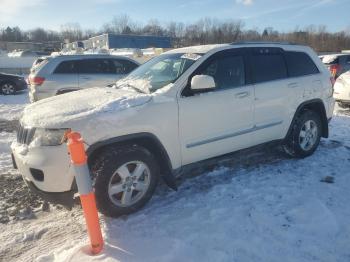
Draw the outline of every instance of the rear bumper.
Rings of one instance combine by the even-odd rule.
[[[55,93],[41,92],[35,89],[35,87],[30,87],[29,96],[30,101],[31,103],[47,98],[55,95]]]

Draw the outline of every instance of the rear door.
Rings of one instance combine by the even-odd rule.
[[[115,70],[114,66],[112,62],[109,58],[89,58],[85,59],[81,59],[79,62],[78,73],[79,71],[79,88],[104,87],[114,83],[116,77]]]
[[[45,81],[45,85],[50,92],[52,92],[52,90],[55,90],[55,93],[62,90],[76,90],[79,88],[78,81],[77,64],[78,60],[66,60],[68,61],[63,61],[59,63],[53,71],[52,74],[49,75]]]
[[[258,144],[281,138],[286,125],[287,125],[286,117],[291,114],[290,110],[291,106],[295,104],[295,91],[300,88],[298,81],[289,81],[288,77],[288,73],[283,51],[281,48],[272,48],[260,47],[258,48],[250,48],[250,64],[252,71],[252,77],[254,84],[255,99],[254,104],[254,139],[257,145]]]
[[[304,52],[292,51],[286,51],[285,56],[288,69],[288,72],[290,87],[294,88],[296,98],[294,107],[296,108],[302,101],[309,100],[315,98],[322,97],[323,88],[321,75],[318,68],[308,54]]]

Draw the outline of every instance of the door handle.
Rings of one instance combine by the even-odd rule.
[[[245,97],[249,96],[250,93],[248,92],[242,92],[235,94],[235,97],[240,99]]]
[[[290,88],[294,88],[298,87],[298,83],[294,82],[293,83],[289,83],[288,86]]]

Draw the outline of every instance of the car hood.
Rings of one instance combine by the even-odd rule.
[[[70,122],[88,118],[90,119],[100,114],[114,113],[130,108],[142,105],[153,99],[151,95],[142,94],[134,91],[121,89],[107,88],[91,88],[60,95],[41,100],[26,107],[22,118],[21,119],[21,124],[25,126],[51,128],[71,127]]]

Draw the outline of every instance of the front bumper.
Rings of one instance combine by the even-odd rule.
[[[55,146],[29,147],[25,145],[14,142],[11,146],[14,161],[20,173],[26,181],[30,181],[41,191],[52,193],[57,193],[71,191],[74,179],[74,174],[70,164],[70,160],[67,149],[65,145]],[[41,170],[43,174],[43,179],[37,179],[33,173],[33,169]]]
[[[74,175],[70,166],[70,162],[67,150],[65,145],[58,146],[29,148],[27,146],[20,144],[14,143],[11,145],[12,151],[12,158],[14,167],[18,169],[25,182],[32,191],[46,200],[50,202],[60,204],[66,206],[67,208],[71,208],[74,202],[73,196],[76,191],[76,187],[74,181]],[[43,174],[43,179],[39,179],[32,170],[40,170]]]

